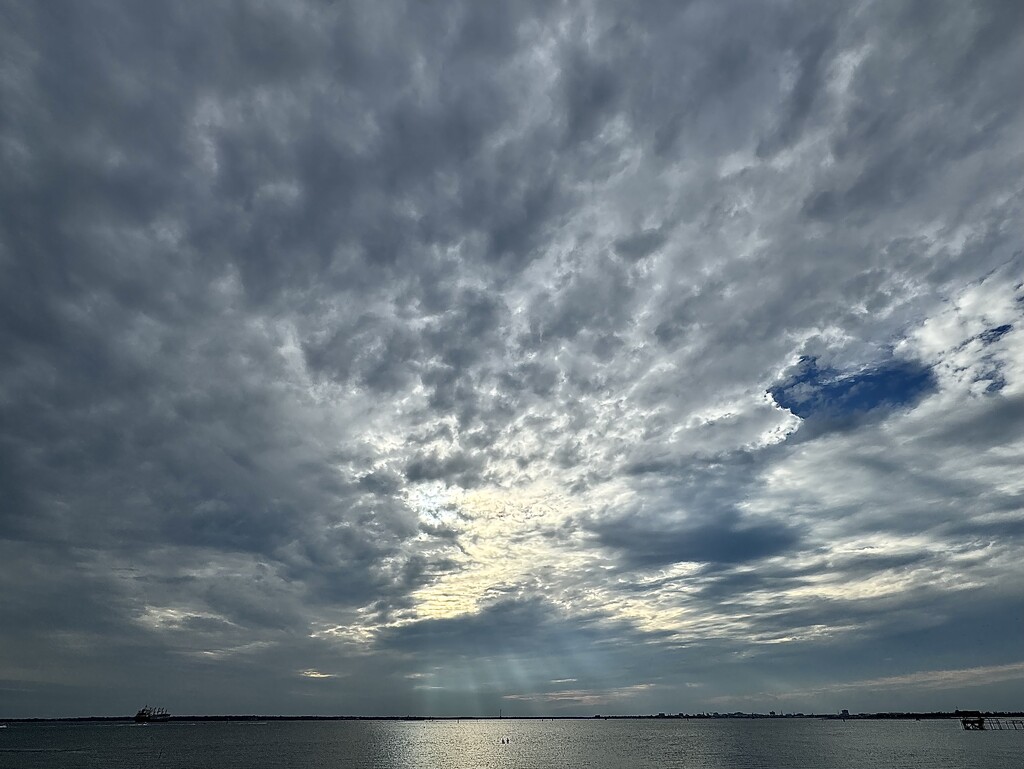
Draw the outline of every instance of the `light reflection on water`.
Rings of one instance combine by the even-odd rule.
[[[1023,732],[963,732],[956,721],[881,721],[757,720],[646,720],[361,722],[175,723],[139,727],[125,724],[15,724],[0,732],[0,769],[146,767],[150,769],[273,769],[280,767],[345,767],[349,769],[478,769],[524,769],[556,767],[596,769],[686,767],[714,769],[863,769],[868,766],[901,769],[1019,769],[1024,748]]]

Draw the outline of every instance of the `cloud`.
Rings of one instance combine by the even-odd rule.
[[[821,4],[810,10],[753,1],[737,9],[701,0],[684,4],[453,5],[264,3],[242,9],[196,3],[160,8],[106,2],[11,9],[0,32],[8,63],[0,88],[0,478],[0,590],[8,599],[0,643],[0,687],[14,693],[0,716],[123,713],[160,698],[173,710],[486,714],[502,707],[569,712],[620,691],[631,708],[677,712],[700,696],[743,699],[767,691],[826,691],[831,683],[949,669],[960,624],[1003,629],[1021,563],[1022,292],[1020,34],[1024,18],[1013,4]],[[994,632],[971,640],[994,666],[1018,662]],[[937,706],[935,689],[907,681],[919,704]],[[574,678],[557,703],[551,681]],[[993,708],[1009,696],[992,682]]]
[[[533,694],[517,694],[505,695],[504,699],[508,700],[528,702],[541,702],[547,704],[561,704],[568,703],[574,705],[587,706],[600,705],[631,698],[650,689],[652,685],[646,684],[637,684],[632,686],[602,691],[582,690],[562,690]]]
[[[728,564],[755,560],[794,548],[799,538],[797,533],[782,526],[751,525],[735,520],[718,518],[711,522],[668,530],[655,524],[646,526],[635,521],[625,520],[603,520],[597,531],[599,540],[604,546],[623,551],[626,562],[634,566],[653,567],[682,562],[694,562]]]
[[[839,683],[833,691],[844,692],[866,689],[889,689],[911,686],[919,688],[938,689],[965,686],[973,686],[1019,679],[1024,676],[1024,662],[1004,665],[979,666],[968,668],[945,670],[933,670],[869,680]],[[794,699],[808,696],[809,692],[793,692],[786,695],[786,699]]]

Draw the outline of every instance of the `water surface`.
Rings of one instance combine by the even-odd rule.
[[[554,767],[596,769],[688,767],[714,769],[864,769],[871,766],[892,769],[1020,769],[1024,751],[1024,732],[964,732],[956,721],[680,720],[505,721],[370,722],[213,722],[150,724],[14,724],[0,731],[0,769],[71,769],[146,767],[150,769],[265,769],[284,767],[343,767],[353,769],[429,768],[434,769],[547,769]]]

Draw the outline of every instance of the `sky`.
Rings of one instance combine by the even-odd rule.
[[[1024,45],[1024,5],[1017,0],[566,2],[90,2],[0,3],[0,717],[126,715],[149,703],[182,714],[548,715],[718,711],[807,712],[1024,708]]]

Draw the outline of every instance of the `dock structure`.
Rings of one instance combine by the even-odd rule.
[[[964,730],[974,731],[979,730],[1005,730],[1024,731],[1024,719],[1014,719],[993,717],[979,716],[969,716],[960,718]]]

